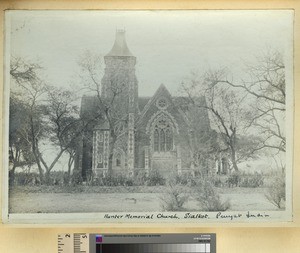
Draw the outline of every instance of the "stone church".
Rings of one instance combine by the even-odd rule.
[[[96,96],[82,96],[80,117],[88,123],[78,146],[75,168],[81,171],[84,179],[92,174],[97,177],[105,177],[109,171],[115,174],[121,174],[129,176],[135,175],[141,172],[147,174],[152,170],[156,170],[165,177],[172,173],[179,173],[192,172],[201,164],[195,164],[195,151],[203,139],[210,137],[215,133],[211,130],[207,110],[193,107],[187,103],[185,97],[174,97],[169,93],[168,88],[161,84],[154,94],[148,97],[140,97],[138,91],[138,80],[135,73],[136,57],[132,54],[127,45],[124,30],[117,30],[114,44],[109,52],[104,56],[105,68],[101,84],[101,92]],[[200,96],[198,103],[205,105],[205,98]],[[201,165],[205,170],[208,166],[207,162]]]

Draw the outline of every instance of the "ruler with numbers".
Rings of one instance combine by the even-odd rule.
[[[79,233],[71,234],[65,233],[67,234],[59,234],[58,237],[58,253],[89,253],[89,234],[83,233]]]

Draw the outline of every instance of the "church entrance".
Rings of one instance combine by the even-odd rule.
[[[158,154],[154,154],[152,158],[152,164],[151,169],[157,170],[163,177],[167,178],[172,174],[177,173],[177,168],[176,157],[175,155],[170,153],[171,154],[166,155],[165,153],[164,155]]]

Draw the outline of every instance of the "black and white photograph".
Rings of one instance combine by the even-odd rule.
[[[81,222],[183,222],[187,223],[220,222],[276,222],[292,220],[293,80],[293,10],[244,10],[86,11],[6,11],[5,17],[4,136],[4,198],[3,221],[24,223]]]

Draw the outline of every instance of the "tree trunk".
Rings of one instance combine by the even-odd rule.
[[[110,153],[109,156],[108,166],[108,170],[107,174],[108,176],[112,176],[112,171],[113,157],[113,153]]]
[[[65,183],[69,184],[70,183],[71,175],[72,167],[74,160],[74,155],[70,154],[68,162],[68,170],[67,175],[68,179],[67,177],[67,182]]]
[[[35,160],[37,164],[39,173],[39,176],[41,184],[45,183],[44,182],[44,172],[41,166],[40,161],[38,155],[37,155],[35,150],[33,149],[35,148],[32,148],[34,157],[35,157]]]
[[[14,185],[15,181],[15,171],[16,167],[14,164],[13,167],[9,172],[9,185],[12,186]]]
[[[39,153],[37,143],[35,142],[37,142],[34,129],[34,125],[32,115],[30,117],[31,138],[31,140],[32,150],[33,154],[38,167],[40,180],[41,184],[45,183],[44,182],[44,173],[40,163],[40,161],[38,153]]]
[[[50,170],[47,170],[45,174],[45,176],[44,181],[46,185],[51,185],[52,181],[51,183]]]
[[[42,154],[39,151],[39,159],[42,163],[44,166],[46,170],[45,177],[44,179],[46,184],[48,184],[48,185],[52,183],[51,180],[50,173],[53,168],[64,152],[66,150],[62,149],[61,149],[59,153],[53,161],[49,167],[46,162],[43,158]],[[36,145],[37,147],[39,146],[37,145]]]
[[[71,170],[72,164],[72,162],[73,164],[72,159],[70,155],[68,162],[68,177],[72,176],[71,175]]]
[[[108,176],[111,176],[113,173],[113,155],[115,144],[117,138],[116,138],[115,134],[112,133],[111,135],[111,139],[109,151],[109,155],[108,168]]]
[[[234,170],[237,172],[239,171],[239,169],[236,162],[236,153],[234,147],[231,147],[231,159]]]

